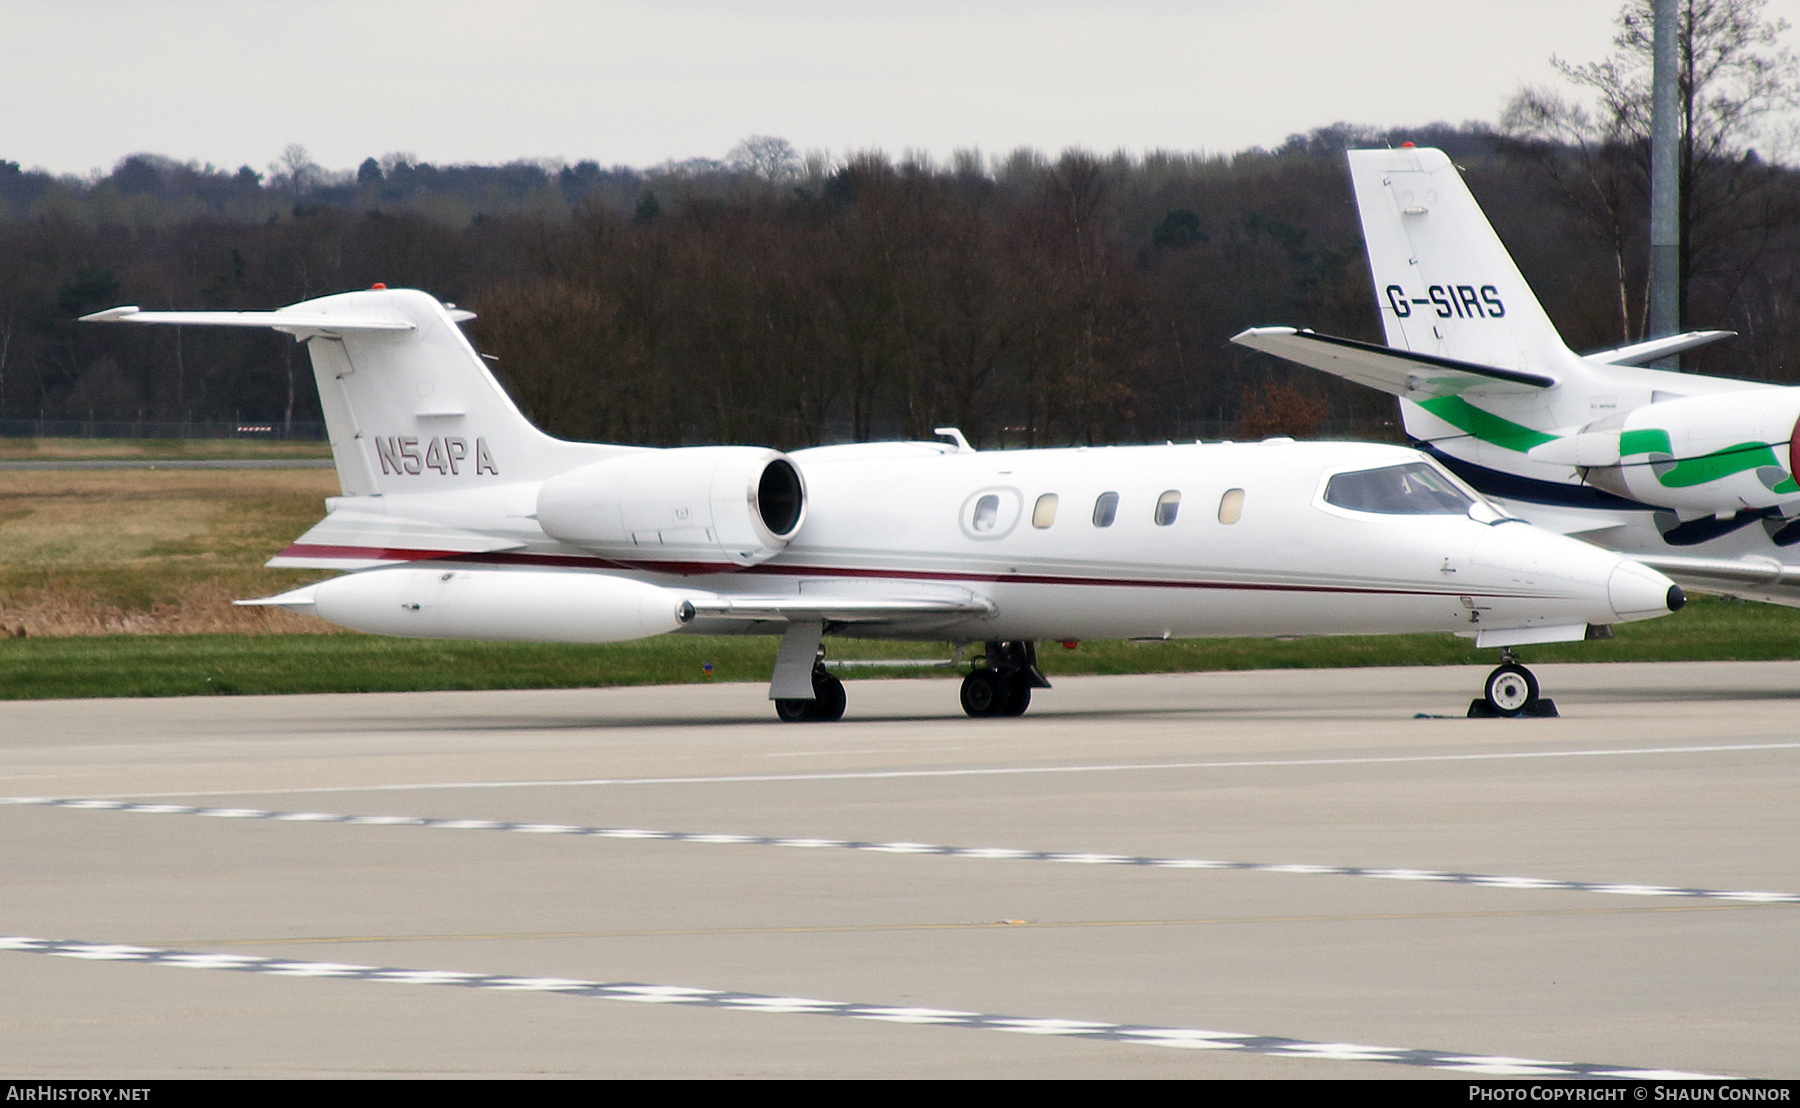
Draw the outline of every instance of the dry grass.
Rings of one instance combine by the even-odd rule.
[[[168,599],[156,599],[146,608],[129,608],[108,601],[100,591],[63,581],[54,581],[45,587],[6,588],[0,601],[0,633],[14,637],[59,637],[128,634],[217,634],[329,633],[340,630],[316,618],[272,608],[241,608],[231,605],[244,594],[216,581],[178,587]]]
[[[240,459],[259,458],[330,458],[329,445],[321,441],[281,441],[229,438],[203,439],[0,438],[0,461],[44,460]]]
[[[323,516],[323,499],[339,491],[332,470],[164,470],[0,471],[0,630],[9,635],[52,636],[74,635],[311,632],[332,630],[320,620],[281,611],[233,608],[232,599],[275,593],[327,575],[318,571],[270,570],[261,564]]]

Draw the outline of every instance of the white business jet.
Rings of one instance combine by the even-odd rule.
[[[1800,389],[1647,368],[1642,364],[1733,335],[1728,331],[1695,331],[1578,356],[1564,344],[1450,160],[1440,150],[1408,147],[1348,152],[1387,347],[1285,327],[1247,329],[1232,341],[1395,394],[1409,438],[1511,515],[1621,551],[1698,590],[1800,606],[1800,458],[1796,458]]]
[[[560,441],[533,428],[501,389],[457,325],[472,316],[421,292],[377,287],[263,312],[148,312],[125,306],[86,317],[89,321],[273,327],[308,345],[343,495],[327,500],[328,515],[268,564],[350,571],[263,601],[359,630],[400,636],[593,643],[668,633],[780,635],[770,696],[783,720],[837,720],[845,710],[844,686],[822,665],[824,635],[980,644],[979,660],[962,683],[961,704],[970,716],[1018,716],[1044,681],[1034,643],[1086,639],[1451,632],[1490,647],[1582,639],[1592,628],[1667,614],[1683,602],[1670,580],[1623,557],[1510,519],[1422,454],[1399,446],[1295,441],[974,452],[965,441],[862,443],[784,452],[744,445],[657,449]],[[1507,654],[1480,702],[1490,714],[1530,714],[1542,707],[1534,677]]]

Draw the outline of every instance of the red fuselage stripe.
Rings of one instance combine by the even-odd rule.
[[[766,564],[748,567],[727,563],[624,561],[588,556],[500,552],[488,553],[319,545],[294,543],[281,552],[282,556],[353,560],[438,561],[478,565],[627,570],[685,576],[719,575],[728,573],[801,577],[829,577],[1075,586],[1157,588],[1416,596],[1487,596],[1444,590],[1129,578],[1082,577],[1035,574],[1009,574]],[[1542,594],[1506,594],[1507,598],[1548,598]]]

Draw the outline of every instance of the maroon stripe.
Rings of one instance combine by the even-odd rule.
[[[762,564],[749,567],[720,563],[611,560],[592,556],[505,552],[483,553],[334,546],[294,543],[281,552],[282,556],[409,561],[439,561],[477,565],[517,565],[645,571],[680,576],[720,575],[729,573],[802,577],[850,578],[1104,587],[1117,587],[1414,596],[1463,596],[1514,599],[1558,599],[1550,594],[1496,594],[1420,589],[1154,579],[1079,577],[1038,574],[1008,574]]]

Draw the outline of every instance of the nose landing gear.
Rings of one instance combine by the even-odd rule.
[[[1540,696],[1538,682],[1530,670],[1518,663],[1510,648],[1501,648],[1501,664],[1486,677],[1483,697],[1472,701],[1467,714],[1468,718],[1515,718],[1519,717],[1552,718],[1559,715],[1553,700]]]

